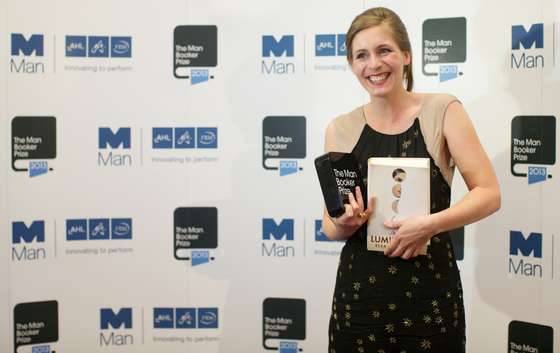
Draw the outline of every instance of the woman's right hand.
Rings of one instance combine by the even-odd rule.
[[[337,239],[339,240],[348,238],[358,229],[369,220],[374,211],[374,205],[375,203],[373,198],[369,199],[367,209],[365,209],[362,194],[359,186],[355,188],[356,197],[354,197],[353,193],[348,193],[349,203],[345,205],[345,212],[340,216],[335,218],[329,217],[335,229],[332,229],[332,232],[327,232],[327,236],[332,239]]]

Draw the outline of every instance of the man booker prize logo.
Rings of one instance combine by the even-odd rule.
[[[425,76],[439,76],[439,82],[442,82],[454,79],[463,74],[459,69],[456,63],[464,63],[466,60],[466,17],[458,17],[456,18],[444,18],[428,19],[424,21],[422,30],[423,34],[422,49],[422,69]]]
[[[209,249],[216,249],[218,245],[218,215],[217,208],[213,207],[180,207],[174,210],[174,257],[178,260],[182,260],[191,261],[191,266],[198,266],[209,262],[215,260]]]
[[[554,116],[517,116],[512,120],[511,127],[511,174],[517,177],[526,177],[529,184],[533,184],[543,182],[552,177],[546,166],[551,166],[555,164],[556,134],[556,120]],[[518,165],[527,165],[526,169],[519,167],[515,167]]]
[[[263,347],[268,350],[277,350],[281,353],[297,353],[304,350],[299,345],[300,341],[306,340],[306,303],[304,299],[282,298],[266,298],[263,302]]]
[[[267,170],[278,170],[280,176],[284,176],[296,173],[304,169],[298,165],[298,159],[304,159],[306,156],[306,118],[303,116],[268,116],[264,118],[262,127],[263,135],[262,139],[263,153],[263,168]]]
[[[174,44],[173,73],[176,78],[181,79],[190,79],[191,85],[202,83],[214,78],[210,71],[206,68],[217,66],[217,27],[214,25],[186,25],[182,26],[177,26],[174,31]]]

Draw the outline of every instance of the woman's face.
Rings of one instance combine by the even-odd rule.
[[[378,26],[367,28],[357,33],[353,39],[352,44],[352,57],[351,68],[361,84],[372,97],[383,97],[388,95],[395,90],[403,90],[403,71],[404,65],[410,64],[410,54],[407,52],[402,52],[393,38],[390,31],[384,24]]]

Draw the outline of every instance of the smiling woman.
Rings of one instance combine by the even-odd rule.
[[[354,196],[349,192],[349,203],[345,205],[345,214],[331,218],[325,210],[323,217],[323,231],[331,239],[346,240],[340,259],[329,327],[329,353],[366,352],[448,352],[458,353],[465,352],[465,324],[461,281],[448,231],[485,218],[500,207],[499,186],[492,166],[463,107],[456,97],[445,94],[424,94],[413,92],[412,51],[407,31],[399,16],[387,8],[372,8],[357,16],[352,23],[346,37],[348,61],[354,74],[370,96],[370,102],[336,118],[328,125],[325,138],[325,152],[345,152],[354,154],[362,167],[361,174],[366,176],[369,157],[417,157],[430,159],[430,214],[396,222],[388,220],[384,225],[395,232],[384,253],[367,250],[366,241],[367,220],[374,214],[374,202],[357,187]],[[469,190],[462,200],[450,207],[451,182],[456,164]],[[400,183],[407,176],[395,169],[394,180]],[[430,240],[427,255],[419,255],[421,249]],[[400,187],[392,191],[400,196]],[[399,211],[395,202],[394,211]]]

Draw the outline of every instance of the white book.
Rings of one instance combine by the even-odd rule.
[[[384,222],[388,220],[403,220],[412,216],[430,215],[430,158],[393,158],[389,157],[383,158],[373,157],[368,159],[368,168],[367,187],[368,197],[375,197],[375,211],[368,221],[367,232],[367,249],[371,251],[384,251],[395,231],[384,226]],[[419,253],[425,256],[427,249],[427,244]]]

